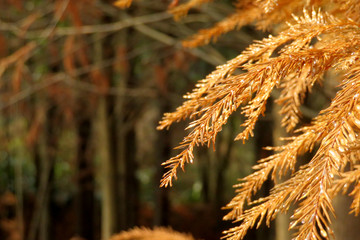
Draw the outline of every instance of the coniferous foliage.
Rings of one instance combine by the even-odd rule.
[[[242,125],[243,129],[234,140],[247,140],[253,133],[258,118],[265,113],[266,104],[274,89],[279,89],[281,93],[275,102],[281,106],[282,125],[292,136],[285,139],[287,143],[282,146],[267,148],[276,151],[274,155],[260,160],[254,168],[255,172],[244,178],[236,187],[236,195],[226,207],[230,211],[223,219],[234,221],[237,225],[224,233],[227,240],[242,239],[249,229],[264,222],[268,225],[279,213],[288,211],[291,204],[296,206],[289,228],[298,230],[294,239],[330,239],[333,234],[331,228],[331,217],[335,214],[331,201],[336,194],[349,192],[353,199],[350,211],[357,215],[360,211],[360,186],[359,143],[358,136],[360,129],[360,66],[359,62],[360,50],[360,2],[353,0],[312,0],[308,1],[276,0],[238,0],[234,2],[235,12],[209,29],[202,30],[184,42],[185,47],[196,47],[217,39],[220,35],[254,22],[259,29],[278,30],[278,34],[255,42],[239,55],[225,64],[218,67],[204,79],[200,80],[193,91],[185,95],[185,102],[172,113],[166,113],[160,123],[158,129],[165,129],[174,123],[187,118],[192,120],[188,127],[191,131],[180,144],[181,153],[163,163],[168,169],[161,182],[161,186],[171,186],[179,167],[183,169],[186,163],[192,162],[194,158],[193,151],[196,146],[215,144],[216,137],[230,116],[239,109],[246,119]],[[301,108],[306,96],[316,84],[321,84],[324,79],[324,74],[331,70],[337,74],[339,81],[338,91],[329,106],[322,110],[307,126],[301,123]],[[178,18],[185,16],[190,9],[211,1],[209,0],[191,0],[178,6],[178,1],[173,1],[170,11]],[[270,176],[275,185],[268,196],[258,199],[252,198]],[[299,156],[311,151],[313,157],[299,168],[295,167]],[[281,183],[276,184],[276,179],[283,177],[289,171],[292,177]]]
[[[110,240],[150,240],[154,239],[161,240],[196,240],[191,235],[174,231],[170,228],[161,227],[157,227],[153,229],[144,228],[136,228],[138,227],[125,231],[124,231],[111,237]]]

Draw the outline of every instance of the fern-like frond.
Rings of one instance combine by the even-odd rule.
[[[342,172],[341,176],[335,179],[333,184],[331,187],[330,191],[330,195],[333,197],[340,193],[345,194],[346,194],[351,186],[354,182],[358,182],[360,178],[360,169],[358,165],[356,167],[355,165],[355,170],[351,170],[346,172]]]
[[[360,10],[360,2],[356,0],[335,0],[334,3],[339,7],[334,8],[334,14],[345,16],[349,18],[358,23],[360,23],[360,18],[359,14]]]
[[[294,138],[291,143],[283,147],[282,156],[277,154],[267,159],[258,165],[259,170],[245,179],[246,182],[240,185],[240,189],[238,195],[229,206],[234,209],[228,217],[233,218],[237,221],[242,221],[241,225],[225,232],[227,239],[242,239],[248,229],[254,226],[255,222],[261,223],[262,219],[266,219],[267,224],[275,217],[278,212],[286,211],[290,204],[296,201],[301,201],[300,205],[293,216],[293,221],[290,228],[299,227],[298,233],[296,239],[314,239],[319,240],[323,237],[327,239],[332,233],[329,225],[331,221],[329,213],[334,213],[331,203],[330,189],[334,181],[334,176],[339,176],[339,171],[348,163],[347,159],[345,149],[351,142],[355,141],[354,134],[360,129],[353,129],[353,120],[349,112],[355,111],[357,105],[359,104],[358,99],[353,97],[360,95],[360,76],[358,70],[354,69],[352,77],[344,81],[343,89],[339,91],[330,107],[320,113],[322,114],[315,119],[310,129],[302,129],[302,134]],[[269,170],[266,163],[272,168],[275,164],[280,162],[289,163],[289,159],[283,159],[287,156],[292,156],[293,163],[299,151],[291,145],[296,146],[308,147],[302,150],[309,151],[316,142],[320,142],[320,146],[312,160],[296,173],[293,177],[281,184],[276,185],[269,196],[254,202],[255,206],[247,210],[242,214],[237,214],[238,206],[243,206],[244,202],[236,202],[242,199],[240,196],[248,195],[248,188],[243,187],[257,180],[262,182],[264,178],[261,174],[269,174]],[[307,138],[307,146],[302,142]],[[342,105],[345,101],[348,105]],[[277,158],[278,162],[274,161]]]
[[[208,29],[203,29],[189,39],[182,42],[183,46],[191,48],[203,45],[208,44],[211,40],[216,41],[218,37],[222,35],[235,29],[238,29],[245,25],[249,24],[261,16],[261,13],[257,6],[252,6],[252,8],[241,10],[243,11],[238,11],[219,22],[214,26]]]
[[[357,216],[358,216],[360,212],[360,184],[359,179],[356,184],[356,185],[353,190],[350,194],[354,199],[350,207],[351,208],[351,212],[349,213],[354,213],[356,217]]]
[[[284,0],[276,0],[278,1],[270,0],[258,0],[257,4],[263,13],[261,17],[256,23],[257,28],[263,30],[267,30],[275,24],[283,24],[290,20],[293,15],[301,15],[301,12],[305,10],[305,12],[311,12],[312,9],[317,9],[322,6],[327,2],[323,0],[300,1]]]
[[[242,183],[235,185],[237,194],[225,208],[226,209],[232,209],[224,218],[224,220],[234,220],[243,213],[244,209],[245,203],[251,203],[251,197],[260,189],[262,185],[268,178],[271,172],[271,179],[275,181],[276,176],[280,177],[286,174],[287,171],[295,172],[295,165],[297,157],[298,156],[306,152],[311,151],[317,141],[316,134],[307,127],[303,129],[304,133],[295,138],[290,139],[293,140],[286,145],[280,147],[268,148],[268,150],[274,150],[279,152],[259,161],[259,164],[254,166],[255,172],[242,179]]]
[[[166,113],[159,126],[158,129],[163,129],[170,126],[173,123],[189,117],[193,113],[200,107],[202,107],[201,97],[211,91],[212,87],[221,84],[222,81],[233,74],[238,69],[247,62],[251,63],[256,62],[266,62],[278,47],[291,41],[293,41],[281,50],[285,53],[289,53],[298,51],[310,43],[313,38],[329,31],[334,31],[341,29],[346,28],[346,24],[339,22],[330,16],[326,19],[331,23],[324,22],[324,16],[315,12],[311,15],[305,15],[305,18],[297,18],[297,24],[291,25],[289,29],[285,31],[277,37],[270,36],[249,46],[242,54],[222,65],[217,67],[217,69],[198,83],[192,93],[185,95],[184,98],[189,100],[185,101],[182,106],[178,107],[174,113]]]
[[[266,0],[262,0],[258,1],[239,1],[236,5],[236,12],[217,23],[212,28],[201,30],[190,38],[183,41],[183,46],[188,47],[195,47],[207,44],[212,40],[217,41],[218,37],[233,30],[241,28],[241,27],[249,24],[255,22],[258,28],[262,30],[267,30],[271,26],[277,23],[283,23],[292,18],[292,14],[299,13],[305,8],[309,8],[309,4],[312,8],[320,6],[323,1],[312,1],[311,5],[306,1],[278,0],[280,1]]]
[[[176,177],[178,167],[184,168],[185,163],[192,162],[194,146],[207,145],[211,142],[215,143],[217,133],[221,130],[230,115],[242,104],[248,103],[241,111],[247,119],[243,124],[245,128],[235,139],[244,141],[251,135],[259,116],[264,113],[267,101],[273,88],[290,75],[294,75],[298,78],[307,78],[309,82],[299,90],[295,89],[289,93],[294,98],[299,97],[305,89],[309,88],[329,68],[341,59],[351,54],[358,41],[336,43],[327,48],[310,48],[310,41],[321,34],[335,34],[339,32],[344,32],[359,27],[353,23],[347,24],[332,17],[313,11],[311,15],[305,13],[304,17],[296,19],[297,24],[289,26],[288,30],[276,37],[270,37],[252,45],[239,56],[220,67],[199,83],[194,91],[185,96],[188,100],[173,113],[167,113],[160,123],[159,130],[169,126],[174,122],[188,117],[193,120],[188,127],[193,129],[187,137],[180,143],[180,148],[184,149],[181,153],[165,162],[166,167],[171,169],[163,177],[161,186],[167,186],[172,184],[172,178]],[[284,43],[289,43],[280,50],[281,56],[274,58],[270,58],[276,48]],[[234,71],[241,66],[247,72],[239,75],[233,75]]]
[[[172,113],[166,113],[159,125],[158,129],[168,128],[172,123],[188,118],[192,120],[188,127],[191,131],[179,145],[183,152],[163,163],[170,170],[162,177],[161,186],[171,185],[179,167],[183,169],[186,163],[194,161],[193,151],[196,146],[215,144],[216,137],[230,116],[240,108],[245,120],[242,124],[243,130],[236,136],[235,140],[246,140],[251,136],[259,117],[265,113],[267,102],[274,88],[280,88],[280,95],[276,101],[282,107],[279,113],[283,115],[282,124],[292,135],[284,146],[266,148],[275,151],[273,155],[259,161],[258,165],[254,166],[255,172],[244,178],[237,186],[236,195],[225,208],[231,211],[223,218],[240,224],[225,232],[225,238],[232,240],[242,239],[250,227],[259,226],[264,220],[267,225],[281,212],[286,212],[291,205],[298,204],[289,228],[297,229],[296,240],[308,239],[313,240],[329,239],[333,233],[330,227],[334,210],[331,203],[332,198],[340,192],[345,193],[350,189],[351,183],[355,185],[350,195],[354,198],[351,208],[356,215],[360,212],[360,192],[359,175],[360,142],[357,138],[360,132],[360,31],[358,15],[360,11],[359,4],[353,0],[335,0],[330,6],[325,6],[326,0],[295,1],[287,0],[257,0],[255,1],[235,1],[236,13],[230,16],[210,29],[202,31],[183,45],[192,47],[207,43],[225,33],[243,25],[255,21],[260,28],[266,28],[286,19],[290,21],[277,36],[270,36],[251,45],[238,56],[221,66],[198,83],[193,91],[185,96],[187,100]],[[343,78],[340,89],[332,100],[330,106],[323,110],[311,122],[309,126],[299,126],[301,115],[300,107],[315,84],[323,80],[325,73],[330,69]],[[274,186],[269,196],[255,200],[251,199],[269,177],[274,181],[289,172],[293,175],[289,179]],[[299,169],[295,167],[299,156],[311,152],[313,156],[310,161]],[[328,10],[329,14],[314,10],[320,6]],[[243,14],[247,9],[249,14],[246,20]],[[302,16],[297,16],[302,9]],[[247,204],[250,208],[244,209]]]

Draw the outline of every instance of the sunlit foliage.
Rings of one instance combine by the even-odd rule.
[[[110,240],[151,240],[155,239],[160,240],[194,240],[194,239],[191,235],[177,232],[169,228],[159,227],[153,229],[143,228],[134,228],[130,230],[122,232],[111,237]]]
[[[273,156],[259,160],[258,165],[254,166],[255,172],[241,180],[237,186],[236,195],[226,207],[230,211],[223,219],[232,220],[238,225],[224,232],[226,239],[243,239],[248,229],[260,225],[264,220],[268,226],[278,213],[288,211],[290,205],[297,204],[289,229],[298,229],[294,239],[329,239],[333,234],[330,226],[331,216],[335,214],[330,200],[339,193],[346,193],[350,186],[355,186],[350,194],[354,199],[350,210],[356,214],[360,212],[359,161],[359,143],[358,136],[360,128],[360,66],[359,62],[360,24],[360,2],[350,0],[315,0],[309,1],[271,0],[243,1],[234,1],[235,13],[209,29],[202,30],[184,42],[185,47],[195,47],[217,39],[220,35],[250,23],[255,23],[259,29],[280,29],[279,33],[254,43],[238,56],[217,68],[204,79],[200,80],[193,91],[185,95],[186,101],[172,113],[166,113],[160,123],[159,129],[167,128],[175,122],[188,118],[192,120],[188,127],[191,131],[180,144],[181,153],[163,163],[168,169],[161,182],[161,186],[171,186],[179,167],[184,169],[185,164],[194,160],[193,151],[197,146],[215,144],[216,137],[230,116],[239,109],[246,119],[242,125],[243,129],[234,140],[246,141],[253,133],[258,118],[265,113],[266,104],[274,89],[279,89],[281,93],[275,102],[281,106],[282,125],[290,134],[285,145],[267,148],[276,152]],[[324,74],[330,70],[334,71],[339,78],[339,90],[329,106],[321,111],[307,126],[301,122],[301,107],[305,98],[315,85],[324,81]],[[283,177],[287,172],[291,172],[291,178],[274,186],[269,195],[260,199],[253,199],[254,195],[269,177],[276,183],[276,179]],[[199,6],[210,1],[191,0],[170,9],[176,18],[184,17],[191,7]],[[312,151],[312,159],[299,168],[295,167],[299,156]]]

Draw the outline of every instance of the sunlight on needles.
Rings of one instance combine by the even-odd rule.
[[[215,144],[216,137],[233,113],[239,109],[246,119],[242,124],[243,129],[235,139],[245,141],[251,136],[259,117],[265,113],[267,102],[274,89],[279,89],[281,95],[274,101],[281,106],[282,125],[291,136],[287,138],[286,145],[266,148],[275,152],[272,156],[260,160],[254,167],[254,172],[241,180],[236,186],[236,196],[224,207],[229,210],[223,219],[233,221],[238,225],[224,232],[224,238],[230,240],[243,239],[249,229],[258,226],[264,221],[269,227],[271,221],[280,213],[288,211],[290,206],[297,202],[289,228],[297,230],[294,240],[308,240],[332,239],[331,219],[335,213],[331,201],[337,194],[348,194],[354,199],[349,210],[357,216],[360,211],[360,143],[358,139],[360,128],[360,2],[353,0],[315,0],[305,1],[277,0],[238,0],[234,2],[234,13],[208,29],[203,29],[182,43],[187,47],[196,47],[216,40],[226,33],[252,23],[261,30],[272,30],[276,28],[275,34],[253,43],[237,57],[218,67],[204,79],[200,80],[193,91],[186,94],[184,103],[173,112],[165,114],[157,129],[169,128],[173,123],[188,119],[192,120],[187,128],[190,132],[179,145],[180,153],[163,163],[168,170],[161,179],[161,186],[171,186],[179,168],[184,169],[186,163],[194,161],[193,151],[197,146]],[[301,106],[312,87],[328,80],[323,76],[330,70],[334,71],[339,78],[338,91],[328,107],[324,109],[307,125],[302,124]],[[199,8],[211,0],[189,0],[170,9],[176,19],[183,17],[194,7]],[[275,185],[268,196],[258,199],[252,199],[268,178],[274,181]],[[312,151],[313,156],[308,162],[299,168],[295,167],[299,156]],[[276,179],[282,177],[291,172],[291,177],[281,183],[276,183]],[[237,73],[236,69],[242,69],[243,73]]]

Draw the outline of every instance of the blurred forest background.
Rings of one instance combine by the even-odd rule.
[[[216,150],[204,148],[197,152],[196,161],[175,183],[171,189],[159,189],[159,182],[164,170],[161,163],[177,153],[172,148],[178,144],[185,135],[185,123],[180,123],[167,131],[156,131],[157,124],[164,112],[173,111],[182,101],[182,95],[191,90],[198,80],[203,78],[216,66],[237,55],[255,39],[260,39],[269,33],[256,31],[254,27],[250,26],[222,37],[214,44],[195,49],[184,49],[180,41],[222,19],[234,10],[230,1],[217,1],[199,9],[192,10],[186,18],[176,22],[166,10],[172,0],[138,0],[127,11],[116,8],[111,0],[0,0],[0,129],[0,240],[17,240],[108,239],[112,234],[137,226],[170,226],[177,231],[191,232],[195,237],[210,240],[219,238],[222,232],[232,224],[221,220],[224,213],[221,209],[234,195],[233,184],[251,172],[251,167],[256,160],[269,154],[262,147],[275,144],[281,133],[278,116],[269,114],[258,123],[256,137],[244,145],[233,140],[241,122],[240,114],[231,119],[217,140]],[[310,118],[332,98],[332,87],[328,86],[309,97],[304,113]],[[249,233],[247,239],[273,239],[274,231],[266,230]],[[269,106],[268,111],[278,111],[275,107]],[[281,226],[287,231],[286,222]],[[268,191],[271,186],[266,186],[264,192]]]

